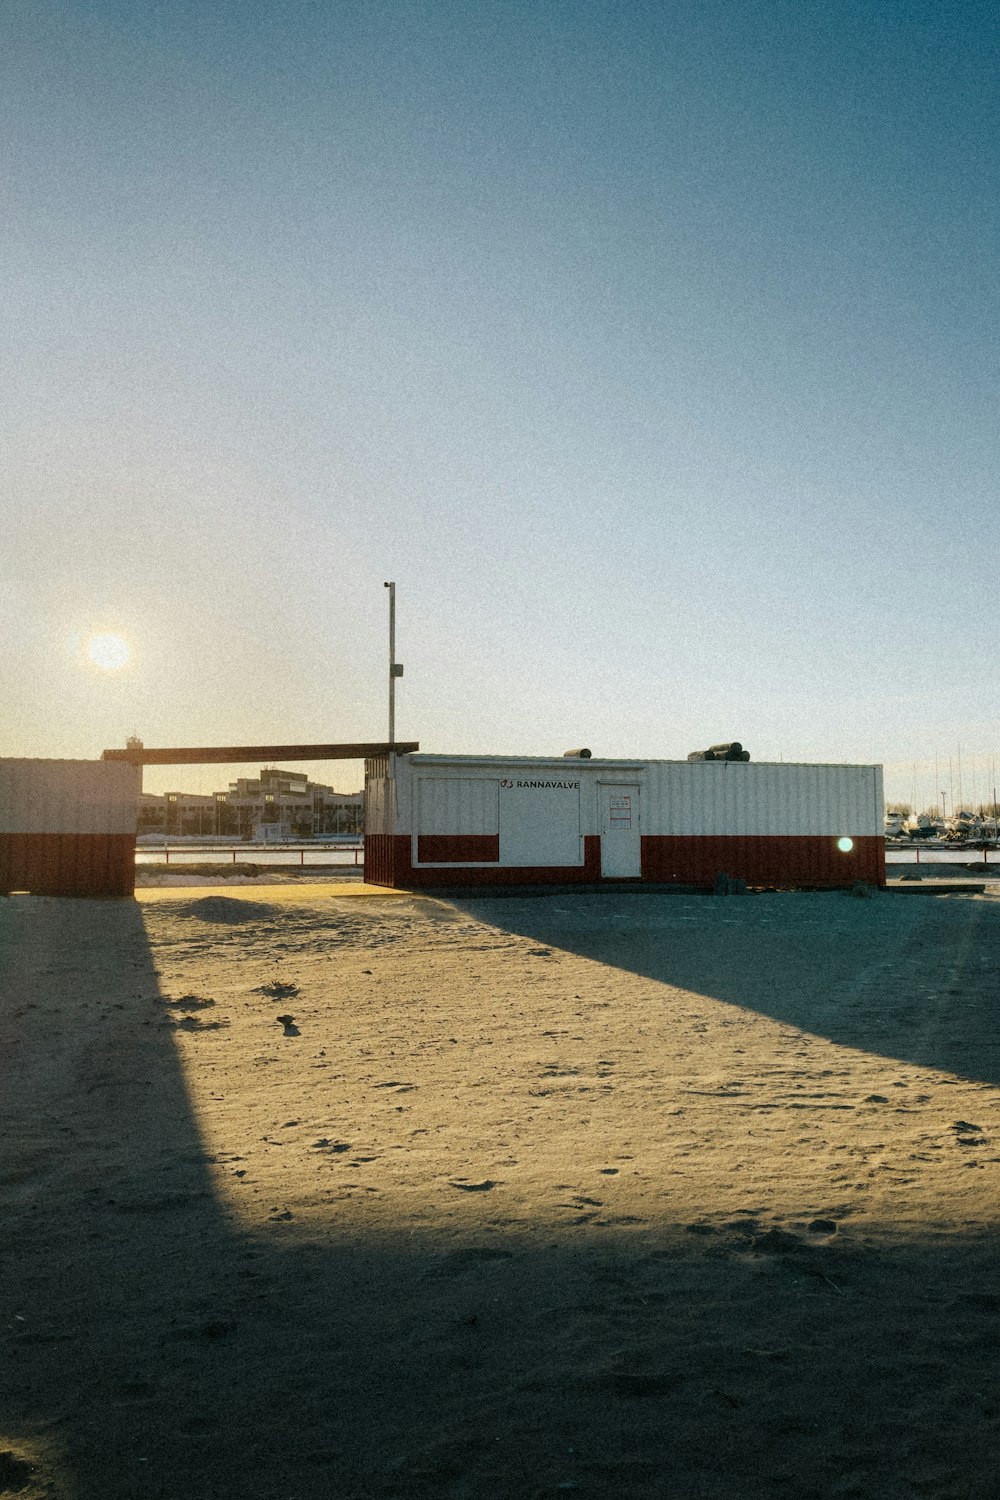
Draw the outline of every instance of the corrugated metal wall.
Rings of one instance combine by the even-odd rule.
[[[880,835],[884,832],[881,775],[879,767],[826,764],[788,764],[725,762],[648,762],[643,777],[643,833],[662,835],[822,835],[839,836]]]
[[[477,863],[498,862],[522,880],[568,879],[568,863],[546,871],[548,813],[541,808],[536,830],[540,846],[530,857],[514,858],[513,844],[506,850],[502,813],[498,848],[486,840],[483,786],[515,786],[522,777],[572,776],[580,782],[579,834],[600,853],[599,794],[602,783],[626,779],[641,789],[642,880],[710,884],[721,870],[755,884],[841,886],[856,880],[885,884],[882,769],[876,766],[747,762],[588,761],[568,764],[550,759],[416,756],[391,757],[393,811],[369,816],[369,828],[385,835],[385,848],[371,849],[371,878],[381,883],[420,883],[447,878],[444,870],[424,875],[422,864],[464,866],[463,881],[497,883],[503,872],[471,868]]]
[[[135,836],[122,834],[7,834],[0,834],[0,892],[27,891],[33,894],[66,897],[127,897],[133,895],[135,882]]]
[[[416,855],[418,863],[464,863],[493,862],[499,858],[499,784],[496,778],[437,776],[415,776],[413,792],[416,815]]]
[[[392,832],[393,784],[385,775],[365,775],[365,833],[380,834]]]
[[[844,849],[834,837],[818,835],[738,835],[660,836],[642,837],[642,879],[646,881],[711,886],[720,873],[745,880],[748,886],[842,888],[857,882],[880,886],[885,884],[885,839],[872,836],[859,836],[844,840],[850,846]]]
[[[141,771],[127,762],[59,760],[0,759],[0,833],[131,834],[135,832]]]
[[[395,884],[394,832],[395,782],[390,778],[391,762],[396,758],[383,755],[365,760],[365,804],[364,879],[370,883],[391,886]]]
[[[572,763],[572,777],[582,783],[581,833],[599,833],[597,785],[612,778],[628,780],[642,787],[642,832],[646,835],[786,835],[881,836],[884,830],[881,768],[874,766],[751,762],[593,761]],[[471,826],[457,792],[432,792],[431,777],[441,778],[439,785],[457,788],[476,785],[471,777],[493,775],[498,778],[550,773],[558,766],[569,775],[566,762],[526,758],[440,757],[417,755],[395,758],[393,771],[396,806],[394,828],[379,826],[375,832],[414,832],[411,787],[420,786],[420,831],[450,833],[495,831]],[[424,806],[439,808],[427,798],[438,797],[450,799],[440,804],[441,827],[425,827]]]
[[[0,759],[0,891],[25,890],[38,894],[66,896],[127,896],[134,891],[135,828],[142,770],[128,763],[57,760]]]
[[[416,783],[417,834],[447,834],[496,835],[499,830],[499,781],[495,778],[479,779],[437,775],[437,777],[417,776]]]

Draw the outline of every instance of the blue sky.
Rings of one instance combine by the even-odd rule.
[[[737,737],[760,759],[884,761],[892,795],[933,799],[934,756],[985,765],[1000,751],[996,660],[1000,181],[1000,25],[993,5],[925,3],[399,3],[14,3],[0,20],[6,326],[0,619],[6,639],[0,755],[93,755],[135,731],[149,744],[372,739],[385,734],[386,578],[398,585],[399,733],[437,751],[548,753],[585,743],[597,754],[666,757]],[[98,629],[121,633],[133,656],[116,675],[89,667],[81,643]],[[147,787],[218,785],[212,769],[147,772]],[[358,767],[324,767],[321,779],[358,783]]]

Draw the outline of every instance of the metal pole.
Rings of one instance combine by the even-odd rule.
[[[390,605],[389,622],[389,733],[388,738],[390,746],[395,745],[395,680],[403,675],[403,666],[396,661],[395,654],[395,582],[385,582],[384,587],[390,590],[389,601]]]

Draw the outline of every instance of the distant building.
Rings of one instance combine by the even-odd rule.
[[[363,792],[341,793],[331,787],[309,781],[306,774],[264,767],[257,778],[241,778],[229,784],[229,790],[207,795],[173,792],[160,795],[141,793],[139,804],[138,833],[251,838],[257,836],[268,838],[299,838],[335,834],[361,834],[364,825]]]
[[[210,835],[214,833],[215,799],[209,795],[182,793],[168,793],[162,796],[146,793],[140,793],[136,834],[157,832],[175,835]]]

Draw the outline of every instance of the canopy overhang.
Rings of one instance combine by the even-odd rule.
[[[103,750],[102,761],[127,761],[137,765],[219,764],[230,763],[341,760],[360,760],[392,753],[409,754],[419,750],[419,742],[368,742],[341,744],[224,746],[156,748],[136,747]]]

